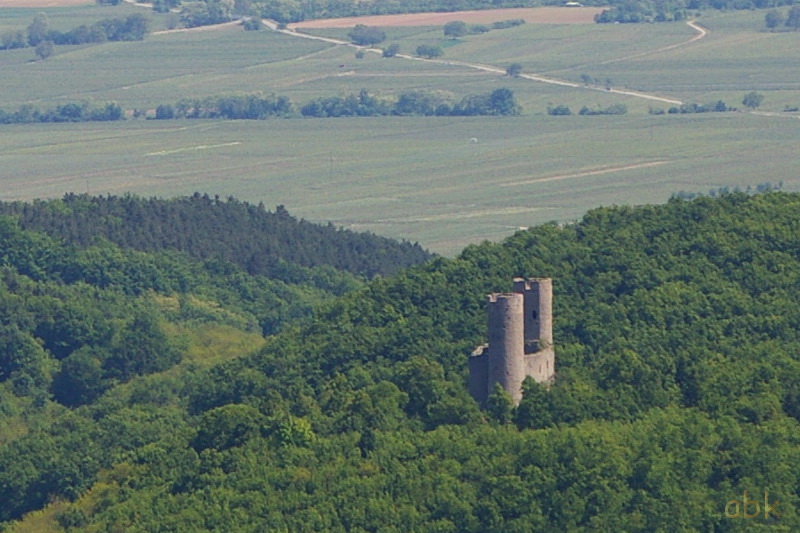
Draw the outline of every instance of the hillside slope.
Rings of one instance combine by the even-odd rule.
[[[199,259],[220,258],[238,265],[250,273],[296,282],[305,272],[293,272],[293,266],[308,267],[327,266],[368,277],[391,274],[405,267],[425,261],[431,256],[417,244],[397,241],[368,233],[359,233],[295,219],[280,205],[274,213],[266,210],[263,204],[257,206],[231,198],[224,200],[197,193],[191,196],[171,199],[145,198],[133,196],[95,196],[68,194],[63,199],[47,201],[0,203],[0,214],[18,216],[21,228],[43,231],[54,237],[82,246],[96,243],[99,238],[104,238],[122,247],[146,251],[177,250]]]
[[[137,379],[132,390],[112,389],[94,403],[59,415],[61,424],[38,426],[0,449],[0,495],[36,494],[75,501],[55,503],[29,520],[48,518],[55,531],[214,531],[223,528],[250,531],[742,531],[765,525],[788,532],[800,528],[797,511],[800,455],[800,310],[795,302],[800,283],[800,195],[775,193],[670,201],[667,205],[596,209],[572,226],[545,225],[517,234],[501,244],[470,246],[455,260],[439,258],[338,298],[307,324],[277,334],[257,353],[197,372],[180,384],[158,376]],[[507,289],[515,275],[552,276],[555,286],[555,327],[558,379],[549,391],[530,383],[520,407],[513,410],[499,394],[485,413],[465,393],[466,359],[472,347],[486,337],[484,294]],[[73,484],[63,474],[78,434],[87,450],[95,449],[102,460]],[[744,494],[778,506],[747,521],[736,517],[728,503]]]

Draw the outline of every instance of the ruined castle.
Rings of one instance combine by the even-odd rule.
[[[549,383],[555,378],[555,356],[552,337],[552,278],[514,278],[513,292],[488,294],[487,312],[488,316],[488,343],[478,347],[469,358],[469,393],[483,406],[498,382],[517,405],[522,397],[521,385],[524,379],[529,376],[539,383]]]

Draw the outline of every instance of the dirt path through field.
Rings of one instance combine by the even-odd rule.
[[[647,51],[642,52],[608,60],[596,63],[600,65],[608,64],[656,54],[671,50],[688,45],[704,38],[708,35],[708,30],[701,26],[695,21],[687,21],[687,25],[698,33],[685,41],[662,47],[655,50]]]
[[[682,105],[682,101],[642,92],[630,90],[593,87],[551,77],[533,74],[522,74],[518,77],[533,81],[566,87],[607,92],[675,105]],[[383,54],[381,49],[363,47],[343,40],[312,35],[296,31],[296,28],[278,29],[278,24],[265,18],[264,25],[273,30],[296,37],[320,41],[360,49],[372,53]],[[463,61],[442,59],[429,59],[403,54],[397,54],[396,57],[408,60],[421,61],[451,66],[459,66],[496,74],[505,74],[505,70],[495,66]],[[689,40],[664,47],[657,50],[646,52],[623,58],[616,58],[607,62],[624,60],[633,57],[661,52],[689,44],[704,38],[708,34],[708,30],[700,26],[693,20],[686,23],[698,33]]]
[[[546,8],[521,8],[449,13],[427,13],[407,15],[393,15],[378,17],[360,17],[352,19],[331,19],[305,22],[292,25],[285,29],[278,29],[278,23],[265,19],[264,24],[271,29],[291,36],[361,49],[371,53],[382,54],[382,50],[358,46],[343,40],[312,35],[295,31],[299,28],[348,27],[356,21],[363,23],[368,20],[373,25],[440,25],[450,20],[487,21],[521,18],[538,23],[589,23],[599,10],[595,8],[571,8],[550,7]],[[682,105],[682,101],[641,92],[621,89],[592,87],[548,76],[536,74],[520,74],[522,79],[566,87],[602,91],[671,104]],[[442,59],[427,59],[405,54],[397,54],[398,58],[474,69],[493,74],[505,74],[505,70],[494,66],[465,61]],[[698,33],[685,41],[657,49],[608,60],[598,64],[606,64],[663,52],[695,42],[706,37],[708,31],[693,20],[686,23]],[[94,0],[3,0],[2,5],[8,7],[43,7],[80,5],[90,3]],[[155,35],[191,31],[204,31],[234,27],[239,21],[229,23],[193,28],[156,31]],[[144,6],[151,5],[133,0],[124,0],[129,3]]]

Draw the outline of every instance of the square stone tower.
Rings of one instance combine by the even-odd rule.
[[[513,283],[513,292],[489,294],[487,304],[488,326],[488,344],[480,346],[473,352],[469,360],[469,392],[481,405],[485,403],[495,384],[499,383],[517,405],[522,397],[522,383],[528,375],[540,383],[549,383],[555,378],[555,357],[552,335],[552,278],[514,278]]]

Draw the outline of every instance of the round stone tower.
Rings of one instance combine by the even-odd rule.
[[[524,298],[525,337],[526,353],[531,353],[553,345],[552,322],[552,278],[514,278],[513,282],[514,292],[523,294]]]
[[[488,299],[488,323],[490,356],[488,362],[488,389],[486,393],[490,394],[495,383],[499,383],[510,395],[515,404],[520,402],[522,395],[521,386],[526,374],[524,335],[525,331],[524,308],[524,294],[516,293],[509,293],[489,294]]]

